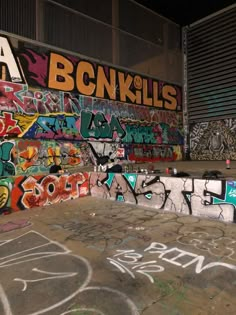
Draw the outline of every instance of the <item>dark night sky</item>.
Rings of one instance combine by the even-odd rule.
[[[175,22],[183,26],[190,24],[206,16],[224,8],[228,6],[236,3],[236,0],[177,0],[135,0],[145,6]]]

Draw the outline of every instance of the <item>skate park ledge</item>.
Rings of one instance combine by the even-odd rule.
[[[37,207],[41,207],[90,195],[93,197],[107,199],[170,212],[176,212],[185,215],[201,216],[211,219],[216,219],[228,222],[235,222],[236,196],[236,162],[233,162],[230,170],[225,167],[224,161],[214,162],[187,162],[160,163],[152,166],[150,172],[150,165],[138,165],[132,166],[132,171],[129,164],[126,168],[126,172],[118,173],[93,172],[92,167],[86,169],[85,167],[62,174],[22,175],[21,176],[3,177],[0,180],[0,214],[5,215],[26,209]],[[174,169],[176,174],[172,174]]]

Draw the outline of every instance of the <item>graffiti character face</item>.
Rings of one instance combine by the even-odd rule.
[[[134,78],[134,85],[136,89],[141,89],[142,87],[142,78],[140,76],[136,75]]]
[[[223,144],[223,137],[219,131],[215,132],[212,132],[212,136],[210,140],[210,149],[214,151],[219,151],[224,149]]]

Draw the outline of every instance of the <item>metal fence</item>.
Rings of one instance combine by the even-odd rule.
[[[0,30],[12,33],[87,56],[105,62],[112,63],[119,67],[126,68],[165,80],[181,84],[181,72],[180,27],[166,19],[149,10],[132,0],[103,0],[102,10],[98,0],[82,0],[78,1],[68,0],[1,0],[0,13]]]

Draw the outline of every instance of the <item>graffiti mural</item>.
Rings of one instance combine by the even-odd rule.
[[[136,104],[140,104],[173,110],[181,110],[181,91],[178,86],[164,82],[151,79],[143,76],[125,72],[108,66],[96,64],[88,60],[83,60],[74,56],[66,56],[61,53],[46,51],[42,54],[37,53],[31,49],[25,48],[24,52],[19,52],[19,59],[24,68],[29,69],[25,74],[27,82],[32,86],[39,86],[45,88],[70,92],[76,92],[83,95],[106,99],[114,100]],[[5,41],[5,46],[8,44]],[[2,49],[6,48],[3,45]]]
[[[13,186],[14,180],[12,177],[6,177],[8,178],[4,178],[0,179],[0,215],[3,214],[3,215],[11,213],[12,209],[11,208],[11,194]]]
[[[89,173],[77,173],[72,174],[68,173],[61,174],[57,174],[26,176],[8,177],[0,179],[0,215],[10,214],[11,212],[39,206],[44,206],[82,197],[89,195]]]
[[[143,175],[124,173],[126,174],[118,174],[92,173],[90,179],[90,188],[92,196],[102,198],[125,202],[167,211],[176,212],[198,216],[203,216],[231,222],[234,221],[236,205],[236,183],[217,180],[208,180],[184,178],[163,177],[152,175]]]
[[[42,96],[39,104],[38,95],[43,93],[40,91],[32,93],[20,85],[0,81],[0,85],[2,93],[7,101],[1,108],[6,110],[2,112],[2,129],[1,134],[4,135],[33,139],[45,139],[86,140],[88,139],[112,141],[117,137],[124,143],[176,144],[183,145],[182,114],[178,112],[164,111],[149,109],[143,106],[133,105],[129,104],[124,104],[124,109],[122,109],[120,103],[104,101],[98,104],[97,98],[87,102],[85,96],[82,95],[75,106],[75,99],[68,99],[67,93],[60,91],[53,101],[57,100],[57,105],[51,105],[51,92],[45,97]],[[80,107],[79,102],[87,105],[82,105],[83,111]],[[44,110],[41,106],[45,106]]]
[[[226,119],[218,121],[205,122],[193,124],[190,127],[190,141],[191,159],[196,160],[225,160],[227,159],[236,160],[236,119]]]
[[[2,34],[0,38],[1,54],[1,79],[5,81],[24,84],[26,79],[27,83],[31,86],[69,92],[76,92],[83,95],[112,100],[161,108],[172,110],[181,110],[181,89],[176,85],[170,84],[166,82],[155,80],[144,76],[126,72],[104,65],[96,64],[88,60],[83,60],[74,56],[66,56],[61,53],[49,51],[45,49],[44,53],[36,53],[37,47],[33,50],[31,45],[23,44],[24,48],[17,51],[17,58],[15,58],[16,51],[11,46],[10,40]],[[24,76],[21,71],[23,67]]]
[[[26,139],[36,143],[27,152],[23,151],[15,165],[17,172],[24,171],[30,165],[30,171],[36,174],[47,171],[40,161],[41,154],[45,155],[44,144],[38,145],[38,140],[50,141],[73,141],[74,147],[81,147],[81,142],[95,141],[100,142],[121,143],[132,151],[132,144],[155,146],[147,151],[154,151],[154,155],[149,154],[149,159],[153,160],[156,153],[163,160],[170,160],[181,159],[182,154],[173,154],[180,145],[182,152],[183,140],[183,133],[181,87],[176,85],[118,69],[106,65],[102,65],[74,56],[67,55],[54,51],[50,51],[46,48],[38,47],[28,43],[0,35],[0,136],[15,139]],[[163,145],[169,147],[163,154]],[[156,146],[160,146],[159,151]],[[145,161],[145,152],[143,157]]]
[[[93,160],[93,164],[98,165],[99,165],[100,158],[105,157],[107,157],[109,161],[110,160],[121,160],[125,159],[125,148],[119,143],[111,143],[103,142],[105,143],[99,142],[89,142],[90,149],[91,155],[91,159]]]
[[[176,145],[171,146],[169,145],[160,145],[156,146],[146,145],[138,145],[126,146],[125,144],[127,155],[130,161],[143,162],[147,162],[168,161],[172,161],[181,160],[182,158],[182,146]]]
[[[16,178],[12,192],[13,197],[11,204],[12,209],[17,210],[21,210],[34,207],[40,206],[44,206],[81,197],[88,195],[89,191],[89,180],[88,182],[89,174],[87,173],[76,173],[74,174],[69,174],[55,175],[51,174],[46,176],[34,175],[36,176],[20,176]]]
[[[14,162],[15,154],[15,145],[14,141],[8,141],[2,140],[4,141],[0,142],[0,176],[12,176],[16,174]]]
[[[87,165],[89,165],[92,163],[90,151],[88,143],[82,142],[69,142],[55,141],[25,140],[16,140],[18,153],[17,174],[34,173],[40,173],[49,172],[49,168],[54,164],[54,160],[55,158],[59,159],[60,164],[66,169]]]
[[[114,116],[112,114],[110,121],[108,121],[102,112],[98,112],[95,114],[92,113],[87,111],[82,111],[81,114],[81,122],[80,131],[84,139],[92,139],[90,138],[103,140],[106,139],[111,139],[113,140],[118,137],[122,139],[125,135],[125,132],[120,124],[119,120]]]

